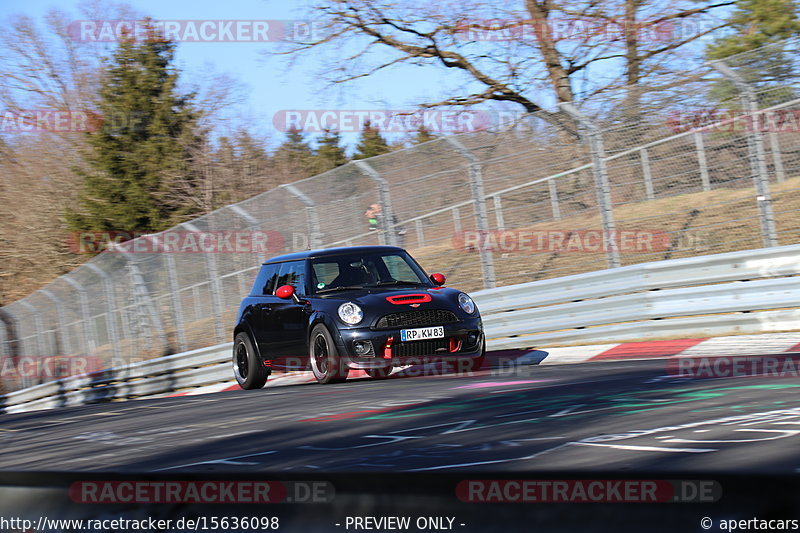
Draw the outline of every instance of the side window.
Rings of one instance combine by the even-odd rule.
[[[251,295],[271,295],[274,291],[280,264],[269,264],[262,266],[251,291]]]
[[[281,263],[277,281],[273,289],[274,290],[284,285],[292,285],[300,296],[301,295],[305,294],[305,261],[290,261],[292,262]]]
[[[382,257],[383,260],[392,278],[399,281],[418,281],[418,277],[408,264],[402,257],[395,255],[387,255]]]
[[[339,264],[335,262],[328,262],[324,263],[313,263],[313,276],[314,290],[321,290],[330,285],[332,281],[338,277],[340,272]]]

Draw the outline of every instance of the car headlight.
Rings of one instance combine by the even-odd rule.
[[[363,313],[360,307],[354,303],[349,302],[341,305],[338,309],[339,318],[345,323],[349,325],[354,325],[359,323],[363,318]]]
[[[476,307],[472,299],[468,295],[464,293],[460,293],[458,296],[458,301],[460,308],[466,312],[466,313],[471,314],[475,311]]]

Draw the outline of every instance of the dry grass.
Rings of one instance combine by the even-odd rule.
[[[752,187],[744,189],[716,189],[711,191],[692,193],[615,207],[613,214],[618,230],[653,230],[667,233],[673,244],[673,249],[665,248],[643,252],[622,252],[621,257],[622,266],[646,262],[736,251],[763,247],[759,224],[758,211]],[[507,252],[494,252],[493,257],[498,286],[594,271],[608,267],[606,253],[572,252]],[[469,291],[483,289],[483,277],[477,252],[468,252],[454,249],[453,244],[449,240],[410,251],[429,270],[441,269],[448,275],[449,283]],[[771,186],[774,213],[779,236],[779,244],[784,245],[800,242],[800,176]],[[532,225],[517,229],[529,231],[566,231],[586,229],[598,230],[602,227],[599,214],[592,213]]]

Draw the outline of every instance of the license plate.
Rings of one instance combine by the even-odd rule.
[[[444,338],[444,327],[440,326],[435,327],[419,328],[401,330],[401,342],[410,341],[431,339],[440,338]]]

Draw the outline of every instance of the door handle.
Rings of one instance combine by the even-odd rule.
[[[259,310],[265,312],[269,312],[273,309],[272,308],[269,304],[257,304],[256,307]]]

